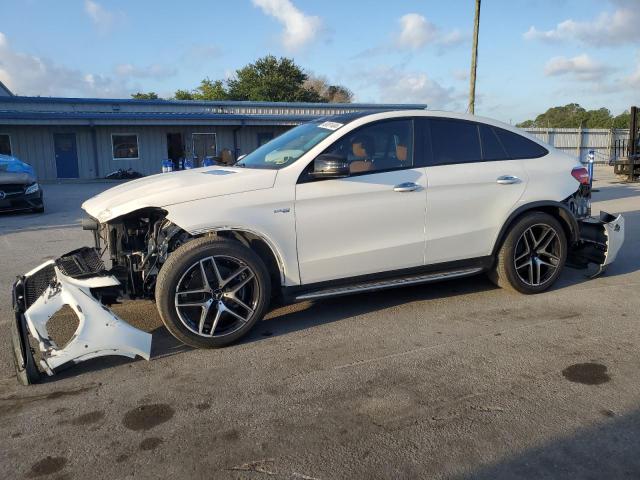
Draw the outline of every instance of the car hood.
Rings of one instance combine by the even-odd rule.
[[[105,222],[136,210],[148,207],[162,207],[206,198],[264,189],[273,187],[277,173],[277,170],[254,169],[227,167],[204,167],[195,169],[159,174],[127,182],[110,189],[84,202],[82,208],[89,214],[101,222]]]
[[[0,184],[30,184],[36,182],[36,178],[32,174],[24,172],[12,172],[0,171]]]

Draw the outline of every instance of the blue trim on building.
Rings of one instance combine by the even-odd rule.
[[[122,113],[100,112],[53,112],[31,111],[0,111],[0,119],[7,120],[160,120],[164,121],[181,120],[236,121],[240,123],[244,121],[306,122],[327,115],[285,115],[275,114],[271,115],[257,114],[223,114],[156,112],[128,112]]]
[[[50,103],[69,104],[73,103],[80,104],[124,104],[165,106],[170,105],[199,106],[245,107],[302,108],[324,108],[347,109],[427,109],[427,104],[384,104],[362,103],[319,103],[297,102],[266,102],[244,101],[202,101],[180,100],[167,100],[163,99],[153,100],[121,99],[86,98],[43,97],[13,96],[0,99],[1,102],[18,103]]]

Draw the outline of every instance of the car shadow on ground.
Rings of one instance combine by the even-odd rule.
[[[463,479],[494,480],[556,479],[560,478],[573,479],[615,479],[640,477],[640,456],[636,453],[640,452],[640,411],[636,410],[619,416],[616,412],[603,408],[598,412],[601,418],[596,425],[578,430],[572,435],[552,441],[536,448],[529,449],[493,464],[481,467],[457,478]],[[590,418],[596,412],[586,412]]]

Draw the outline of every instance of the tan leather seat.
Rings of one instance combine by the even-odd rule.
[[[396,158],[397,158],[399,162],[404,162],[407,160],[408,154],[408,149],[406,145],[398,144],[396,147]]]
[[[373,163],[369,159],[369,152],[367,152],[367,145],[365,139],[361,139],[357,140],[354,140],[351,146],[352,148],[352,153],[354,157],[359,159],[351,161],[350,166],[350,172],[353,173],[365,172],[370,171],[374,169]]]

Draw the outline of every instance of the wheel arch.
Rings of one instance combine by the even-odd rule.
[[[499,232],[493,247],[492,256],[495,258],[511,226],[524,215],[533,212],[543,212],[549,214],[558,220],[562,226],[566,235],[569,244],[579,241],[579,226],[576,218],[569,208],[564,204],[560,202],[550,201],[537,201],[519,207],[511,213]]]
[[[266,236],[253,230],[241,227],[220,227],[210,231],[207,233],[223,237],[233,238],[246,246],[256,253],[265,264],[270,275],[273,285],[284,285],[285,279],[285,269],[283,260],[276,247]]]

